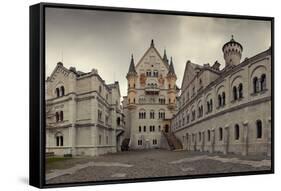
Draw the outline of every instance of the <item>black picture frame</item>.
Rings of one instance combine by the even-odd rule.
[[[41,3],[30,6],[30,16],[30,78],[29,85],[30,83],[30,130],[29,128],[30,136],[29,143],[30,147],[29,160],[29,184],[36,187],[41,188],[63,187],[70,186],[98,185],[103,184],[130,183],[138,182],[157,181],[187,179],[216,177],[239,176],[247,175],[268,174],[274,173],[274,17],[268,17],[242,15],[219,14],[209,13],[199,13],[191,12],[159,10],[110,7],[66,4],[46,3]],[[93,182],[66,183],[56,184],[46,184],[45,179],[45,96],[45,8],[63,8],[87,10],[93,10],[116,11],[121,12],[144,13],[162,14],[169,15],[196,16],[201,17],[227,18],[236,19],[262,20],[271,22],[271,66],[272,70],[271,77],[271,88],[272,102],[271,106],[272,126],[271,137],[272,141],[271,146],[271,170],[245,172],[199,175],[184,176],[162,177],[135,179],[128,179]]]

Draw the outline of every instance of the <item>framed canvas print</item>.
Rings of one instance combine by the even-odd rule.
[[[274,18],[269,17],[232,15],[139,9],[44,3],[30,6],[30,184],[39,188],[68,186],[167,180],[244,175],[265,174],[274,172],[274,54]]]

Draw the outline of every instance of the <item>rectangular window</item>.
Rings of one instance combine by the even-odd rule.
[[[142,140],[138,140],[138,145],[142,145]]]
[[[108,136],[106,136],[106,144],[110,143],[109,142]]]
[[[141,126],[139,126],[139,132],[141,132]]]
[[[146,132],[146,126],[144,126],[143,131]]]
[[[99,145],[103,144],[102,143],[102,137],[103,136],[99,135]]]
[[[102,121],[102,111],[98,110],[98,120],[101,121]]]

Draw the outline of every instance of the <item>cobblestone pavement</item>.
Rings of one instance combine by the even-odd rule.
[[[271,166],[270,160],[262,156],[251,156],[243,157],[235,155],[230,155],[226,156],[219,154],[200,153],[196,152],[160,150],[154,150],[132,151],[110,154],[96,157],[76,158],[60,162],[65,169],[53,169],[47,165],[47,169],[46,180],[47,184],[52,183],[80,182],[87,181],[96,181],[122,179],[128,179],[154,177],[174,176],[217,173],[252,171],[265,170],[270,170]]]

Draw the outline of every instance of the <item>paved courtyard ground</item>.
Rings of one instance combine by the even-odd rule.
[[[245,157],[234,155],[229,155],[225,156],[221,154],[214,154],[194,152],[180,151],[171,151],[158,149],[156,150],[148,150],[123,152],[94,157],[78,157],[65,159],[55,158],[46,163],[46,180],[47,184],[52,183],[63,183],[72,182],[95,181],[121,179],[128,179],[154,177],[175,176],[216,173],[237,172],[249,171],[270,170],[271,166],[271,160],[263,156],[249,156]]]

